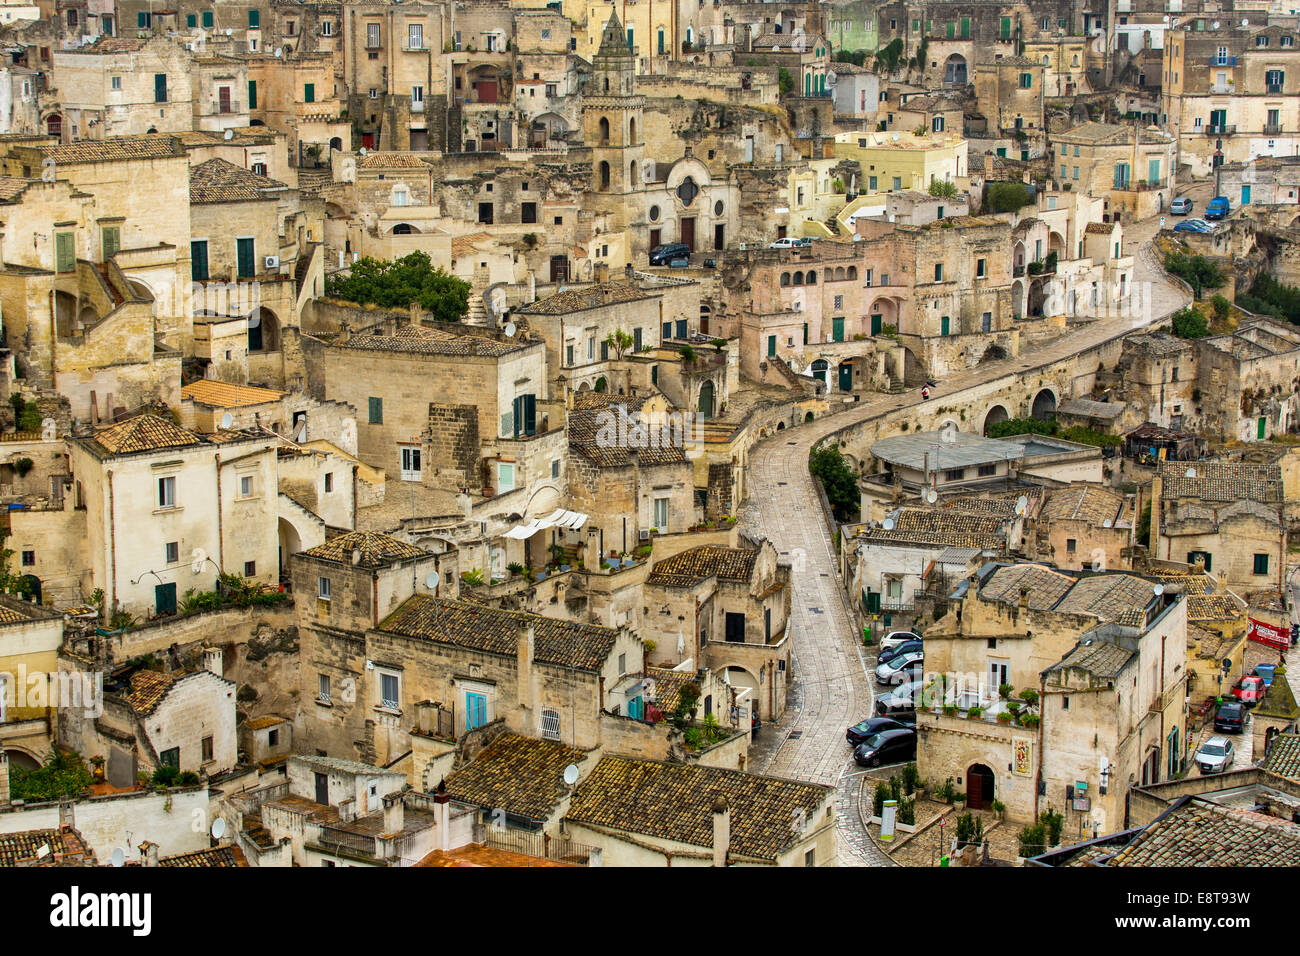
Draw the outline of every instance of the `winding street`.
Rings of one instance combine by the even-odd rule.
[[[831,533],[819,505],[807,465],[810,450],[817,441],[845,427],[921,403],[919,388],[902,394],[883,396],[776,434],[757,445],[751,453],[749,499],[742,514],[741,528],[751,537],[767,537],[792,565],[793,677],[787,711],[780,722],[764,730],[752,753],[754,771],[835,786],[837,794],[838,861],[840,865],[895,865],[872,841],[863,822],[870,810],[859,811],[860,777],[843,734],[846,728],[870,715],[874,704],[873,676],[859,640],[854,635],[848,598],[838,577]],[[1006,375],[1023,375],[1076,354],[1115,337],[1156,322],[1189,303],[1191,294],[1164,274],[1148,240],[1152,225],[1135,224],[1136,259],[1133,285],[1150,291],[1151,307],[1145,316],[1102,319],[1033,350],[1031,359],[1021,356],[988,363],[946,378],[932,394],[929,403],[961,401],[966,391]]]

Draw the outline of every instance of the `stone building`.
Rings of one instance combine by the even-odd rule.
[[[0,632],[5,650],[0,658],[0,760],[8,760],[8,765],[32,769],[43,764],[50,755],[60,709],[76,706],[93,710],[95,685],[78,681],[75,685],[59,678],[58,652],[63,640],[62,615],[37,603],[21,600],[9,595],[0,595]],[[26,567],[27,555],[20,552],[19,561]],[[70,699],[75,689],[76,700]]]
[[[1300,335],[1292,326],[1267,318],[1259,318],[1228,334],[1207,337],[1196,341],[1198,406],[1203,427],[1208,434],[1221,440],[1262,441],[1293,432],[1300,418],[1300,373]]]
[[[1162,330],[1128,336],[1123,341],[1121,357],[1117,366],[1122,397],[1129,403],[1136,406],[1144,420],[1165,428],[1180,430],[1200,423],[1202,405],[1196,400],[1203,397],[1198,384],[1198,370],[1197,351],[1191,341],[1178,338]]]
[[[183,132],[195,128],[195,118],[208,112],[205,99],[197,102],[200,73],[192,56],[179,41],[162,35],[145,38],[104,36],[90,46],[54,52],[51,84],[58,91],[65,142],[159,132]],[[235,88],[233,81],[225,83],[228,104],[230,91]]]
[[[1134,498],[1117,493],[1103,486],[1081,483],[1074,483],[1066,487],[1048,491],[1037,517],[1035,540],[1036,557],[1068,571],[1098,571],[1123,569],[1131,564],[1126,554],[1132,546],[1136,516]]]
[[[1073,190],[1105,198],[1107,211],[1114,222],[1146,219],[1167,209],[1173,197],[1173,176],[1176,171],[1177,145],[1174,137],[1158,128],[1089,122],[1051,135],[1054,169],[1059,185],[1069,184]]]

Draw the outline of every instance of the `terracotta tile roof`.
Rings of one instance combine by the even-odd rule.
[[[578,409],[603,409],[622,406],[630,413],[634,413],[640,410],[648,399],[652,397],[651,393],[639,394],[616,394],[609,392],[597,392],[590,390],[582,390],[573,393],[573,408]]]
[[[1166,462],[1161,464],[1159,474],[1163,482],[1161,499],[1196,498],[1204,501],[1231,502],[1249,500],[1267,504],[1280,504],[1283,499],[1283,486],[1280,466],[1276,464],[1252,464],[1241,462],[1198,461],[1194,462]]]
[[[158,867],[221,868],[247,867],[247,863],[241,848],[232,845],[204,849],[182,854],[159,858]]]
[[[477,335],[452,333],[443,330],[407,325],[400,328],[392,335],[365,333],[351,335],[346,342],[336,342],[335,347],[361,350],[398,352],[450,356],[476,356],[501,357],[524,347],[529,343],[517,340],[507,342]]]
[[[774,860],[801,837],[790,822],[801,814],[813,827],[822,823],[817,811],[833,792],[829,787],[719,768],[645,760],[606,755],[575,791],[565,820],[712,849],[713,837],[712,804],[719,795],[726,798],[730,811],[730,854],[762,860]]]
[[[372,151],[360,159],[360,168],[367,169],[401,168],[420,169],[429,169],[429,163],[414,153],[406,152],[378,152]]]
[[[1111,235],[1115,228],[1115,224],[1108,223],[1090,222],[1085,228],[1085,234],[1092,234]]]
[[[1015,516],[1019,497],[1026,497],[1028,505],[1026,514],[1033,515],[1044,490],[1038,487],[1027,487],[998,492],[985,492],[942,498],[939,503],[940,509],[966,513],[994,515],[1009,519]]]
[[[635,285],[619,280],[610,280],[578,289],[570,288],[517,310],[520,314],[562,315],[612,304],[628,303],[658,297],[658,292],[644,290]]]
[[[652,585],[676,587],[691,587],[708,578],[715,576],[723,580],[746,582],[751,581],[758,552],[755,550],[706,545],[685,550],[655,563],[646,583]]]
[[[647,668],[645,677],[654,680],[654,705],[666,714],[671,714],[675,712],[680,702],[680,693],[682,688],[696,680],[694,672],[689,672],[660,668]]]
[[[89,441],[106,455],[120,455],[174,448],[188,447],[203,444],[202,439],[197,435],[168,420],[152,414],[144,413],[113,424],[97,431]]]
[[[1124,503],[1124,497],[1097,486],[1089,485],[1073,485],[1048,494],[1039,515],[1042,521],[1069,520],[1081,520],[1098,527],[1108,521],[1114,524]]]
[[[221,158],[213,158],[192,167],[190,171],[190,203],[201,204],[271,200],[276,199],[276,193],[287,188],[284,184],[260,175]]]
[[[88,848],[78,831],[69,826],[56,829],[40,829],[0,834],[0,866],[10,867],[21,861],[36,861],[38,852],[43,847],[49,846],[50,855],[43,858],[52,864],[57,856],[80,857],[89,862],[95,861],[93,851]]]
[[[573,409],[568,416],[568,435],[570,448],[600,467],[621,467],[629,464],[632,445],[631,435],[640,435],[646,440],[636,439],[635,450],[641,465],[655,465],[687,462],[685,450],[667,426],[658,432],[644,429],[617,406],[606,409]],[[624,443],[610,439],[601,432],[622,431],[616,416],[628,417],[627,430],[630,439]]]
[[[859,537],[872,542],[904,542],[987,549],[1002,549],[1005,544],[1005,532],[1003,519],[995,515],[973,514],[955,510],[939,510],[912,508],[901,508],[894,516],[894,528],[887,530],[883,528],[864,528]]]
[[[1019,604],[1022,590],[1028,591],[1028,607],[1037,610],[1049,610],[1055,607],[1076,582],[1076,578],[1040,564],[1022,563],[998,568],[979,591],[981,599],[1013,604]]]
[[[209,379],[201,379],[182,387],[181,392],[183,397],[208,406],[228,408],[262,404],[279,401],[285,393],[270,389],[230,383]]]
[[[0,624],[5,624],[26,622],[32,619],[25,615],[12,608],[0,604]]]
[[[1264,770],[1294,780],[1300,780],[1300,734],[1290,733],[1280,735],[1273,740],[1267,756],[1261,765]]]
[[[611,628],[420,595],[415,595],[404,602],[378,626],[380,631],[512,657],[517,654],[518,632],[521,625],[532,625],[534,629],[534,658],[536,662],[593,671],[602,666],[614,648],[617,631]]]
[[[503,809],[506,813],[534,820],[547,820],[567,793],[563,778],[564,769],[571,764],[580,764],[589,757],[587,753],[559,742],[507,733],[499,737],[486,747],[465,768],[450,775],[446,780],[446,792],[454,799],[488,809]]]
[[[0,202],[9,203],[17,202],[32,181],[16,177],[0,176]]]
[[[469,844],[450,851],[435,850],[413,865],[417,867],[571,867],[579,864],[532,856],[508,850],[487,846],[483,844]]]
[[[1205,620],[1210,621],[1234,619],[1240,617],[1242,610],[1232,598],[1222,594],[1187,594],[1186,599],[1188,620]]]
[[[1047,669],[1048,673],[1065,671],[1071,669],[1082,670],[1099,679],[1107,680],[1116,678],[1136,654],[1117,645],[1104,641],[1097,640],[1076,645],[1062,660]]]
[[[355,566],[373,569],[385,567],[398,561],[426,556],[431,553],[386,534],[373,531],[354,531],[340,535],[301,553],[314,558],[351,566],[354,562],[354,552],[360,552],[360,558]]]
[[[451,243],[451,250],[453,258],[459,258],[474,253],[476,244],[492,237],[489,233],[483,232],[453,237]]]
[[[1180,806],[1176,805],[1156,819],[1107,862],[1108,866],[1134,866],[1291,867],[1300,866],[1300,825],[1251,811],[1220,806],[1201,799],[1193,799]]]
[[[55,161],[56,166],[120,161],[152,160],[186,156],[180,142],[170,135],[144,135],[134,136],[111,137],[103,140],[82,140],[66,144],[38,147],[42,155]]]
[[[134,712],[141,715],[149,715],[153,712],[175,683],[174,677],[156,671],[140,670],[131,675],[131,689],[125,696],[125,700]]]
[[[1103,621],[1117,621],[1121,623],[1139,625],[1143,622],[1145,609],[1155,600],[1154,583],[1133,575],[1115,573],[1084,577],[1075,584],[1055,607],[1057,612],[1092,615]]]
[[[263,729],[280,725],[288,722],[287,718],[277,715],[269,715],[252,719],[244,721],[244,725],[251,730]]]

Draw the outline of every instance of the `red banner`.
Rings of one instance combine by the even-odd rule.
[[[1251,618],[1249,622],[1248,639],[1281,650],[1289,649],[1291,643],[1289,629],[1279,626],[1270,624]]]

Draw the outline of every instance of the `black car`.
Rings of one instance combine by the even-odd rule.
[[[851,746],[856,747],[874,735],[889,730],[913,730],[915,718],[913,714],[909,720],[900,715],[896,718],[886,717],[876,717],[865,720],[847,729],[846,734],[846,739]]]
[[[1242,733],[1244,729],[1245,711],[1243,704],[1234,701],[1222,704],[1217,711],[1214,721],[1214,729],[1217,731],[1233,733]]]
[[[654,266],[661,266],[668,265],[675,259],[689,259],[690,247],[684,243],[671,243],[658,246],[651,250],[649,254],[649,265]]]
[[[909,641],[902,644],[898,644],[883,650],[879,653],[877,660],[877,664],[881,664],[886,663],[901,655],[913,651],[921,651],[925,649],[922,641]]]
[[[854,753],[854,760],[860,766],[874,767],[883,764],[896,763],[916,759],[916,732],[910,729],[899,729],[883,731],[874,735],[855,748]]]

